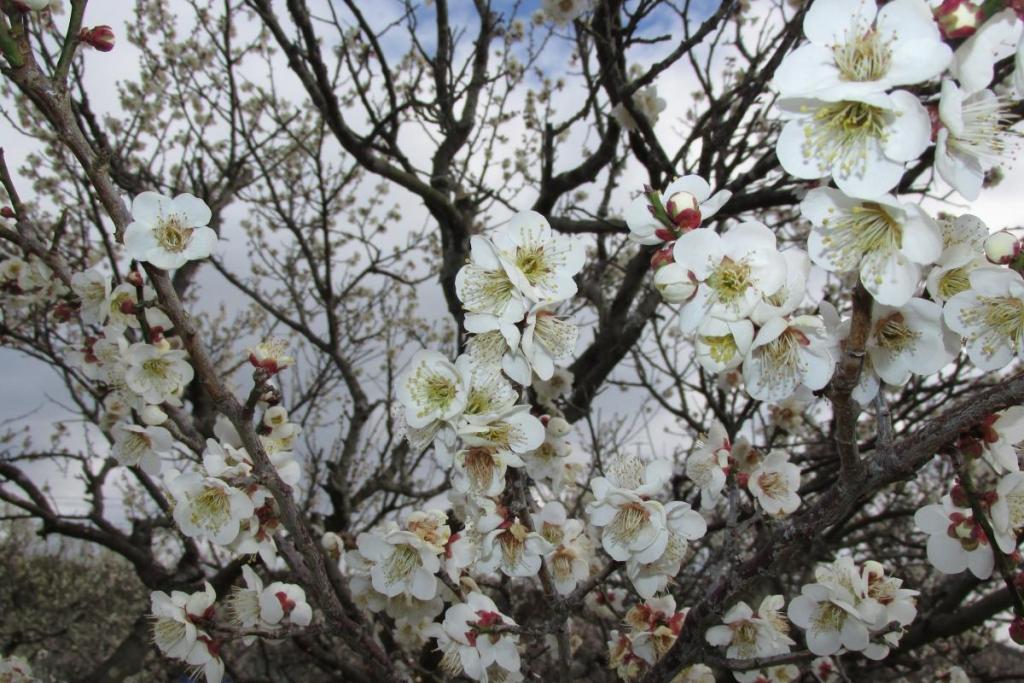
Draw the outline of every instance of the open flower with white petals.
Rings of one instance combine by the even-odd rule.
[[[125,382],[128,388],[140,395],[147,403],[158,404],[165,402],[175,402],[177,398],[194,377],[194,371],[188,360],[187,351],[164,348],[159,346],[138,342],[129,347],[125,353],[124,360],[127,365],[125,373]]]
[[[626,573],[639,595],[647,600],[657,593],[665,590],[671,578],[678,574],[686,555],[689,542],[701,538],[706,534],[707,526],[704,518],[687,503],[679,501],[672,501],[664,505],[668,538],[664,551],[654,561],[642,562],[632,559],[626,562]]]
[[[626,621],[633,629],[630,638],[633,653],[652,666],[665,655],[675,642],[684,624],[688,609],[677,610],[674,598],[670,595],[649,598],[645,602],[631,608],[626,616]]]
[[[545,435],[544,440],[537,448],[522,455],[528,475],[536,481],[546,482],[556,491],[561,487],[565,472],[565,466],[572,451],[569,443],[565,437],[571,432],[571,427],[565,419],[560,417],[550,417],[545,426]]]
[[[948,327],[965,338],[967,353],[973,363],[981,370],[989,371],[1004,368],[1017,356],[1024,357],[1024,280],[1014,271],[1001,268],[978,268],[969,274],[970,289],[955,295],[948,300],[943,310],[944,319]]]
[[[251,629],[261,626],[261,619],[260,598],[264,590],[263,582],[250,565],[244,564],[241,569],[245,587],[234,586],[225,602],[230,622],[234,625],[244,629]],[[244,644],[248,645],[256,640],[256,636],[249,635],[242,638]]]
[[[936,134],[935,168],[943,179],[966,199],[972,201],[979,197],[984,180],[986,168],[998,164],[1007,150],[1010,141],[1008,130],[1013,121],[1008,115],[1009,102],[986,89],[967,95],[952,80],[944,80],[938,110],[942,126]]]
[[[981,449],[981,456],[997,473],[1021,471],[1021,466],[1016,446],[1024,441],[1024,407],[1018,405],[1010,407],[987,417],[969,433],[979,438]]]
[[[544,558],[556,590],[560,595],[567,595],[575,589],[578,583],[589,576],[589,562],[591,555],[586,537],[582,535],[584,528],[582,522],[576,519],[569,519],[563,505],[556,500],[545,505],[540,513],[533,515],[533,526],[541,536],[551,544],[552,549]]]
[[[801,315],[791,319],[775,318],[768,321],[759,330],[743,363],[743,375],[747,393],[754,398],[771,403],[779,402],[791,396],[802,386],[813,391],[823,388],[831,378],[835,367],[835,361],[832,351],[833,342],[828,333],[823,319],[819,316]]]
[[[573,296],[577,290],[573,277],[583,268],[585,257],[583,241],[554,233],[545,218],[537,212],[527,211],[515,214],[506,226],[492,235],[492,243],[497,251],[499,259],[512,283],[530,300],[538,303],[563,301]]]
[[[210,584],[206,582],[204,591],[188,594],[176,591],[169,595],[161,591],[151,593],[151,608],[154,641],[160,651],[166,656],[183,661],[193,667],[202,668],[207,683],[221,683],[224,671],[224,665],[218,654],[220,643],[195,626],[195,622],[207,620],[213,617],[213,604],[217,597]]]
[[[862,568],[862,578],[867,591],[863,601],[876,603],[879,607],[861,608],[862,613],[869,613],[876,608],[879,614],[874,626],[875,630],[893,622],[906,627],[913,622],[917,614],[916,598],[918,591],[902,588],[903,580],[886,574],[884,566],[877,561],[866,561]],[[888,645],[874,641],[865,654],[873,659],[881,659],[888,655]]]
[[[186,536],[209,541],[218,545],[226,545],[235,540],[239,533],[241,522],[254,515],[254,504],[245,492],[229,485],[220,479],[209,477],[197,472],[190,472],[178,476],[171,480],[168,487],[175,501],[173,517],[179,528]]]
[[[455,490],[475,496],[492,497],[500,495],[505,490],[505,475],[508,467],[521,467],[525,464],[518,454],[506,449],[488,445],[469,446],[458,451],[453,458],[454,467],[452,485]]]
[[[969,275],[974,269],[991,265],[984,257],[983,244],[989,233],[988,228],[981,219],[970,214],[964,214],[956,218],[948,217],[939,220],[943,238],[943,251],[926,277],[926,289],[934,301],[942,303],[955,295],[967,290],[970,286]]]
[[[455,282],[456,292],[467,313],[492,315],[504,322],[515,323],[522,320],[528,307],[525,297],[512,281],[502,264],[495,246],[484,236],[472,236],[471,241],[470,261],[458,271]]]
[[[725,189],[713,194],[709,183],[702,177],[695,175],[686,175],[671,182],[663,192],[653,190],[644,193],[632,201],[625,213],[625,219],[630,232],[629,238],[643,245],[655,245],[675,239],[681,232],[698,227],[702,221],[713,217],[731,197],[732,193]]]
[[[917,97],[906,91],[898,90],[890,93],[876,92],[856,95],[822,92],[815,97],[797,97],[780,99],[777,105],[788,119],[776,143],[776,152],[784,170],[795,177],[810,180],[832,177],[840,190],[849,194],[869,198],[878,197],[890,191],[899,183],[907,163],[917,159],[930,144],[932,126],[929,114]]]
[[[111,454],[122,466],[138,466],[149,475],[159,475],[161,468],[161,458],[172,453],[173,439],[169,431],[162,427],[156,426],[145,427],[133,424],[118,423],[113,430],[115,439]]]
[[[673,250],[675,263],[690,273],[699,285],[693,297],[681,305],[680,326],[684,333],[693,333],[706,316],[734,321],[747,317],[762,299],[777,292],[786,282],[786,261],[777,250],[775,234],[760,222],[739,223],[721,235],[710,229],[696,229],[683,234],[676,242]]]
[[[749,475],[747,487],[768,515],[783,516],[791,514],[799,507],[801,500],[797,492],[800,485],[800,469],[797,465],[790,463],[788,454],[780,452],[770,453]]]
[[[879,196],[872,200],[857,199],[830,188],[815,188],[809,192],[801,203],[801,213],[815,225],[808,239],[808,251],[813,262],[831,272],[859,271],[862,283],[876,301],[885,304],[899,306],[911,298],[916,291],[921,275],[921,266],[933,263],[941,256],[943,246],[940,228],[931,217],[914,205],[900,203],[893,196]]]
[[[701,509],[711,510],[719,500],[731,463],[731,444],[723,425],[716,420],[712,425],[707,435],[697,441],[695,449],[686,459],[686,476],[701,489]]]
[[[808,649],[813,653],[820,656],[833,655],[843,647],[851,651],[861,651],[869,646],[869,629],[854,605],[856,598],[855,591],[848,587],[814,583],[802,586],[801,594],[791,601],[787,613],[792,623],[804,629]]]
[[[443,654],[439,668],[451,677],[465,676],[476,681],[502,681],[508,683],[522,680],[518,647],[518,635],[506,628],[515,625],[514,621],[499,611],[491,599],[479,592],[471,592],[465,602],[452,605],[446,612],[443,622],[432,624],[428,629],[429,635],[437,639],[438,648]]]
[[[180,267],[189,261],[207,258],[212,253],[217,241],[217,235],[208,225],[212,217],[209,207],[200,199],[190,194],[182,194],[172,198],[148,190],[136,196],[132,203],[133,222],[128,225],[124,234],[124,244],[130,258],[149,263],[158,268],[169,270]]]
[[[579,332],[576,325],[557,316],[549,306],[541,304],[532,308],[526,319],[526,325],[520,341],[520,351],[514,362],[519,371],[509,375],[521,384],[530,385],[532,380],[528,371],[543,381],[552,378],[556,366],[564,366],[569,364],[575,351]],[[508,364],[503,364],[504,369],[508,372]]]
[[[439,549],[426,543],[417,534],[393,527],[382,532],[363,532],[357,538],[357,546],[360,554],[371,565],[370,572],[373,589],[390,599],[403,593],[424,601],[435,597],[438,589],[436,574],[440,568]]]
[[[482,572],[500,571],[510,577],[529,577],[536,576],[542,564],[542,556],[552,552],[553,546],[541,535],[525,526],[516,516],[503,519],[498,517],[480,520],[479,529],[484,535],[480,544],[480,555],[476,568]]]
[[[955,506],[949,496],[944,496],[941,503],[924,506],[915,513],[915,523],[919,529],[928,534],[927,553],[929,562],[943,574],[958,574],[969,568],[977,578],[984,580],[990,576],[994,567],[994,555],[989,540],[981,526],[975,519],[971,510]]]
[[[543,443],[545,436],[545,429],[541,420],[531,414],[531,407],[525,403],[511,407],[498,414],[466,415],[458,427],[458,434],[467,446],[473,447],[477,446],[492,447],[519,455],[537,448]],[[522,466],[521,460],[514,466]]]
[[[817,0],[804,15],[803,28],[809,42],[786,56],[775,73],[773,83],[783,97],[806,95],[824,90],[841,94],[884,92],[895,86],[916,84],[937,77],[951,60],[952,51],[944,42],[925,0],[895,0],[879,8],[873,0]]]
[[[94,269],[90,269],[85,271],[76,273],[71,277],[71,287],[81,304],[80,312],[83,324],[103,325],[109,314],[107,303],[111,290],[110,277]]]
[[[112,331],[117,330],[119,335],[125,328],[140,328],[140,322],[137,313],[138,295],[137,288],[132,284],[124,282],[112,289],[106,301],[107,329]],[[143,290],[143,298],[146,303],[144,317],[152,332],[159,330],[165,332],[172,328],[172,323],[165,313],[151,304],[155,301],[156,293],[152,288],[146,286]]]
[[[405,408],[405,419],[410,428],[424,428],[436,420],[449,421],[463,413],[468,397],[468,381],[453,363],[436,351],[422,350],[415,354],[408,369],[399,379],[397,385],[397,398]]]
[[[603,548],[614,559],[621,561],[633,559],[639,562],[655,561],[664,551],[668,541],[665,511],[663,504],[648,498],[660,491],[671,475],[671,463],[662,459],[645,464],[635,457],[621,457],[606,469],[606,476],[593,478],[590,486],[596,500],[587,506],[591,524],[602,529],[601,540]]]
[[[651,85],[640,89],[631,96],[632,103],[636,112],[640,114],[652,127],[656,124],[661,112],[665,110],[667,104],[666,100],[658,96],[657,86]],[[612,115],[625,130],[634,130],[638,127],[636,120],[623,103],[619,102],[612,110]]]
[[[738,367],[746,356],[754,337],[754,327],[750,320],[727,321],[709,316],[703,320],[698,327],[693,341],[697,361],[707,372],[718,373]]]
[[[561,27],[570,24],[591,8],[592,4],[592,0],[542,0],[542,9],[546,18]]]
[[[763,657],[788,652],[793,642],[787,635],[788,624],[778,611],[785,603],[781,595],[767,596],[761,603],[770,611],[769,618],[764,618],[759,612],[755,612],[747,603],[740,601],[727,610],[722,618],[723,624],[709,628],[704,636],[711,646],[726,647],[726,654],[730,659]]]
[[[870,355],[873,370],[888,385],[901,386],[907,383],[913,375],[930,375],[937,372],[954,359],[959,351],[960,339],[942,324],[942,308],[934,302],[919,298],[912,298],[905,304],[897,308],[876,303],[872,309],[872,320],[865,351]]]

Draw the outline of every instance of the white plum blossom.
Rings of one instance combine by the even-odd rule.
[[[216,653],[217,647],[208,634],[195,625],[196,621],[209,620],[212,616],[216,595],[211,585],[207,582],[203,591],[191,594],[175,591],[169,595],[161,591],[151,592],[151,611],[154,642],[162,653],[168,657],[181,660],[189,665],[203,670],[207,683],[221,683],[225,665]]]
[[[647,599],[644,603],[636,605],[627,612],[626,621],[632,628],[629,638],[633,654],[652,666],[667,653],[677,638],[682,628],[688,609],[677,611],[675,600],[670,594]]]
[[[438,650],[443,653],[440,669],[453,678],[462,675],[473,680],[487,682],[493,680],[511,683],[522,680],[518,647],[518,635],[502,628],[515,625],[514,621],[499,611],[493,601],[481,593],[475,591],[466,596],[465,602],[452,605],[446,612],[442,623],[428,626],[428,635],[437,639]]]
[[[107,302],[111,292],[110,277],[94,269],[90,269],[85,271],[76,273],[71,277],[71,288],[81,303],[80,312],[83,324],[103,325],[109,314],[109,308]]]
[[[661,112],[665,110],[667,104],[666,100],[658,96],[657,86],[651,85],[636,91],[630,98],[636,112],[640,114],[652,127],[656,124]],[[612,110],[612,115],[624,129],[632,131],[638,127],[636,121],[624,104],[620,102]]]
[[[124,355],[124,361],[127,365],[124,379],[126,386],[148,403],[157,404],[165,402],[177,402],[177,397],[194,378],[194,371],[188,360],[188,354],[185,350],[166,349],[156,345],[137,342],[128,347]]]
[[[731,466],[731,444],[724,427],[716,420],[712,425],[707,435],[697,441],[695,450],[686,458],[685,475],[701,489],[701,509],[711,510],[718,501],[726,480],[728,471]]]
[[[438,584],[436,574],[440,568],[439,549],[427,543],[417,534],[393,526],[382,533],[364,532],[357,537],[357,546],[360,554],[371,566],[369,572],[374,590],[389,598],[404,594],[426,602],[437,596]]]
[[[664,550],[658,558],[652,561],[640,562],[634,559],[628,560],[626,564],[626,573],[637,592],[643,599],[648,599],[665,589],[672,577],[678,575],[688,547],[688,543],[704,536],[707,530],[707,525],[703,517],[691,508],[688,503],[680,501],[671,501],[664,506],[668,539]]]
[[[942,126],[936,134],[935,169],[943,179],[967,200],[976,200],[980,194],[984,180],[986,167],[998,164],[1007,149],[1009,141],[1007,130],[1012,121],[1008,116],[1007,103],[990,90],[984,89],[967,95],[949,79],[942,82],[942,88],[938,111]]]
[[[708,317],[703,320],[697,328],[693,343],[697,362],[709,373],[718,373],[736,368],[742,363],[754,339],[754,324],[749,320],[726,321],[718,318]]]
[[[190,472],[178,476],[170,481],[168,487],[175,501],[173,516],[179,528],[186,536],[208,540],[218,545],[226,545],[234,541],[239,534],[242,521],[254,515],[254,504],[245,492],[229,485],[222,480],[204,475],[198,472]]]
[[[831,351],[832,343],[823,319],[819,316],[801,315],[788,320],[783,318],[774,318],[768,321],[759,330],[743,363],[743,376],[747,393],[754,398],[771,403],[779,402],[791,396],[802,386],[813,391],[823,388],[832,377],[836,361]]]
[[[482,572],[500,571],[510,577],[529,577],[536,576],[542,564],[542,557],[553,550],[552,544],[536,531],[532,531],[516,517],[503,518],[499,516],[479,521],[479,529],[484,535],[480,543],[480,553],[476,568]]]
[[[927,111],[917,97],[906,91],[899,90],[887,93],[846,94],[823,92],[814,97],[781,98],[777,105],[787,119],[776,143],[776,153],[784,170],[797,178],[811,180],[832,177],[839,189],[848,194],[869,198],[878,197],[890,191],[898,184],[908,162],[916,160],[930,144],[931,122]]]
[[[630,239],[644,245],[656,245],[676,239],[680,231],[696,228],[702,221],[713,217],[732,196],[731,191],[723,190],[713,193],[707,180],[697,175],[687,175],[674,180],[661,192],[654,190],[646,191],[631,202],[625,213]]]
[[[435,421],[449,421],[460,415],[465,408],[469,393],[468,381],[454,364],[437,351],[421,350],[415,354],[408,369],[399,379],[397,385],[397,398],[405,408],[405,420],[411,428],[423,428]]]
[[[571,432],[571,427],[565,419],[558,416],[547,418],[544,440],[537,448],[522,455],[522,459],[525,464],[526,470],[530,477],[537,481],[546,482],[555,490],[561,488],[565,473],[565,467],[572,452],[569,442],[564,438]]]
[[[793,642],[787,635],[788,624],[778,611],[786,604],[782,595],[774,595],[765,597],[756,613],[746,602],[740,601],[727,610],[722,619],[723,623],[709,628],[704,636],[711,646],[726,647],[726,654],[731,659],[764,657],[788,652]]]
[[[982,252],[984,241],[989,234],[989,229],[981,219],[970,214],[964,214],[955,218],[944,218],[939,221],[943,237],[943,251],[928,274],[926,281],[926,288],[932,299],[939,303],[943,303],[953,296],[970,288],[969,274],[976,268],[989,266]]]
[[[761,223],[747,222],[736,225],[721,235],[710,229],[695,229],[684,234],[677,240],[673,249],[675,263],[690,274],[699,285],[693,296],[680,307],[680,328],[685,333],[693,333],[706,316],[732,321],[739,320],[748,316],[762,299],[775,293],[784,285],[786,278],[786,261],[777,250],[775,234]]]
[[[994,555],[990,542],[970,509],[956,507],[948,496],[944,496],[941,503],[928,505],[917,510],[914,517],[917,527],[929,535],[927,546],[928,561],[943,574],[958,574],[968,569],[978,578],[984,580],[990,576],[994,567]]]
[[[561,27],[570,24],[591,8],[592,4],[592,0],[542,0],[542,8],[545,18],[557,25]]]
[[[124,243],[129,257],[139,261],[147,262],[158,268],[169,270],[181,267],[188,261],[208,258],[217,244],[217,235],[208,225],[212,217],[209,207],[200,199],[190,194],[181,194],[172,198],[148,190],[136,196],[132,202],[132,221],[125,230]]]
[[[941,307],[934,302],[919,298],[912,298],[905,304],[897,308],[876,303],[872,309],[872,320],[865,351],[870,355],[873,370],[885,383],[895,386],[901,386],[907,383],[913,375],[931,376],[953,360],[959,351],[960,339],[943,326]]]
[[[831,272],[859,271],[863,285],[879,303],[900,306],[914,295],[921,277],[921,266],[933,263],[941,256],[943,246],[940,228],[932,218],[916,206],[901,203],[891,195],[878,196],[871,200],[857,199],[830,188],[817,188],[809,192],[801,203],[801,213],[815,225],[808,239],[808,251],[813,262]]]
[[[797,492],[800,485],[800,469],[797,465],[790,463],[788,454],[775,452],[770,454],[750,472],[747,486],[767,514],[774,516],[783,516],[791,514],[799,507],[801,500]]]
[[[472,314],[483,314],[493,316],[502,321],[510,323],[519,322],[524,316],[528,307],[524,294],[513,283],[501,262],[495,246],[485,237],[477,235],[470,239],[470,261],[458,271],[455,281],[456,292],[466,312]]]
[[[1009,407],[986,418],[979,426],[982,458],[998,473],[1021,471],[1021,468],[1016,446],[1024,440],[1024,407],[1018,405]]]
[[[606,476],[594,478],[590,484],[595,500],[587,506],[591,524],[602,529],[601,540],[603,548],[614,559],[621,561],[633,559],[639,562],[652,562],[662,555],[668,542],[665,508],[661,503],[648,498],[660,491],[671,475],[671,466],[668,461],[658,460],[645,464],[635,457],[621,457],[606,469]]]
[[[555,303],[572,297],[578,291],[573,277],[583,268],[585,257],[583,241],[556,234],[541,214],[531,211],[516,213],[505,227],[493,234],[492,241],[500,261],[513,285],[532,302],[539,303]]]
[[[869,629],[854,605],[856,598],[852,589],[821,583],[814,583],[802,586],[801,594],[791,601],[787,613],[792,623],[804,629],[808,648],[813,653],[820,656],[833,655],[843,647],[851,651],[861,651],[869,646]]]
[[[455,490],[477,496],[492,497],[500,495],[505,490],[505,475],[508,467],[522,467],[524,463],[520,456],[512,451],[492,446],[484,445],[480,446],[469,446],[458,451],[453,458],[454,469],[452,483]]]
[[[1024,356],[1024,280],[1015,271],[999,268],[978,268],[969,274],[970,289],[955,295],[947,301],[943,310],[944,319],[948,327],[966,339],[966,352],[973,363],[981,370],[989,371],[1004,368],[1017,356]]]
[[[138,466],[149,475],[159,475],[161,468],[161,457],[171,455],[173,444],[173,439],[169,431],[162,427],[156,426],[144,427],[132,424],[118,423],[113,429],[115,441],[110,454],[123,466]]]
[[[564,366],[569,364],[575,351],[579,332],[576,325],[556,316],[549,306],[539,304],[529,311],[520,342],[520,352],[516,357],[522,359],[533,375],[542,380],[548,380],[553,376],[556,366]],[[529,385],[531,381],[529,375],[525,373],[524,363],[520,362],[514,364],[520,371],[508,374],[521,384]],[[502,365],[508,373],[509,367],[506,363]]]
[[[775,73],[773,83],[783,97],[814,94],[823,91],[844,95],[866,94],[885,91],[895,86],[916,84],[937,77],[951,61],[952,51],[943,41],[928,5],[924,0],[895,0],[879,8],[873,0],[817,0],[804,15],[803,28],[809,42],[786,56]]]
[[[567,595],[573,591],[579,582],[584,580],[590,575],[589,562],[591,555],[586,538],[583,534],[584,528],[583,523],[576,519],[569,519],[564,506],[556,500],[545,505],[539,514],[532,515],[534,528],[553,548],[544,558],[555,589],[560,595]]]

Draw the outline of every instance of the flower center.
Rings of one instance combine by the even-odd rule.
[[[900,248],[902,244],[902,229],[899,223],[879,204],[872,202],[864,202],[825,224],[823,231],[822,242],[825,249],[832,253],[834,259],[841,264],[844,270],[855,270],[864,255],[878,251],[886,252]]]
[[[906,325],[904,317],[900,312],[895,312],[879,320],[875,325],[874,334],[879,346],[893,355],[899,354],[908,349],[913,349],[921,333],[911,329]]]
[[[162,358],[152,358],[143,362],[142,367],[146,374],[152,377],[158,378],[162,380],[166,380],[170,373],[171,364]]]
[[[510,568],[518,566],[522,561],[525,554],[525,540],[528,532],[522,524],[516,522],[498,537],[501,547],[503,561],[506,567]]]
[[[969,275],[969,270],[965,267],[957,267],[949,270],[940,277],[938,285],[939,294],[945,299],[949,299],[957,294],[968,290],[970,286]]]
[[[863,172],[868,162],[868,146],[872,141],[884,142],[886,135],[885,127],[887,111],[882,108],[855,101],[840,101],[820,106],[806,125],[803,152],[806,158],[816,158],[833,167],[838,164],[838,169],[847,174],[857,171]]]
[[[500,314],[515,292],[515,288],[508,276],[503,270],[488,270],[472,267],[474,272],[466,280],[463,295],[465,299],[464,304],[467,310],[473,311],[490,312],[496,315]]]
[[[411,383],[410,394],[423,408],[419,415],[424,415],[434,410],[445,412],[457,396],[457,386],[451,378],[419,367]]]
[[[962,311],[960,316],[963,323],[969,327],[982,328],[973,332],[971,339],[981,338],[983,342],[981,348],[983,355],[991,356],[1009,341],[1015,348],[1019,347],[1024,337],[1024,301],[1011,297],[978,297],[978,306]]]
[[[1009,144],[1009,126],[1013,124],[1009,116],[1009,102],[1004,98],[979,98],[973,97],[964,102],[961,112],[963,126],[961,131],[955,136],[951,133],[947,145],[992,163],[997,162],[1006,151]]]
[[[160,222],[154,231],[155,236],[161,247],[170,252],[180,252],[186,249],[190,240],[192,230],[183,225],[180,217],[176,215],[171,215]]]
[[[544,521],[541,531],[543,537],[553,545],[560,545],[564,538],[564,531],[561,526],[545,522]]]
[[[840,632],[847,618],[847,613],[840,607],[830,602],[821,603],[811,622],[815,631],[822,632],[833,631]]]
[[[153,627],[154,635],[154,640],[160,649],[164,650],[168,649],[186,637],[186,629],[185,624],[174,619],[164,618],[158,618],[155,622]]]
[[[708,278],[706,282],[717,294],[719,301],[727,305],[735,302],[743,296],[751,285],[751,267],[742,261],[734,261],[726,256]]]
[[[552,271],[550,260],[546,255],[544,246],[540,245],[518,246],[516,252],[515,264],[531,284],[535,284],[547,276]]]
[[[725,364],[732,360],[738,352],[738,348],[732,335],[723,335],[721,336],[701,336],[701,340],[708,348],[708,354],[716,363]]]
[[[800,347],[808,345],[809,341],[803,333],[793,328],[788,328],[778,337],[762,347],[763,371],[768,383],[780,382],[789,377],[799,374],[802,366],[799,353]]]
[[[465,410],[465,414],[479,415],[491,412],[494,405],[492,398],[492,394],[479,388],[474,387],[470,391]]]
[[[192,500],[192,511],[191,520],[193,524],[210,529],[217,529],[230,519],[230,499],[227,491],[219,487],[211,486],[203,489],[201,493]]]
[[[251,624],[256,621],[260,612],[259,600],[259,596],[257,592],[253,590],[241,588],[236,586],[233,589],[227,605],[231,620],[238,624]]]
[[[606,530],[613,540],[621,544],[629,544],[649,522],[649,512],[639,503],[630,503],[620,508]]]
[[[571,551],[565,548],[561,548],[555,552],[551,565],[553,572],[558,578],[567,578],[572,575],[572,563],[575,558],[575,554]]]
[[[483,491],[489,488],[491,484],[498,465],[495,461],[494,456],[495,449],[486,447],[474,447],[467,450],[465,461],[465,468],[473,489],[477,491]]]
[[[396,545],[394,551],[386,562],[386,566],[384,572],[389,584],[392,584],[407,579],[413,571],[421,565],[421,560],[419,552],[414,548],[407,544]]]
[[[873,29],[863,30],[861,27],[854,25],[848,35],[852,33],[853,37],[842,44],[832,46],[833,56],[842,80],[858,82],[875,81],[885,76],[891,66],[892,56],[890,42],[882,39],[877,31]]]
[[[785,478],[778,472],[766,472],[759,475],[757,481],[759,486],[764,494],[771,498],[776,499],[786,496],[789,492],[789,487]]]

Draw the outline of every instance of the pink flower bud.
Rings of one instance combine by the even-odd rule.
[[[656,270],[660,267],[674,262],[674,258],[672,245],[668,245],[655,252],[652,256],[650,261],[652,269]]]
[[[142,276],[140,272],[135,270],[131,270],[126,276],[126,281],[130,284],[136,287],[140,287],[143,286],[143,280]]]
[[[5,206],[0,209],[0,214],[3,218],[14,219],[16,215],[13,209],[9,206]]]
[[[1017,238],[1010,232],[1003,230],[992,234],[987,237],[984,242],[984,249],[986,257],[992,264],[1003,265],[1010,263],[1020,252],[1021,247]]]
[[[91,46],[97,50],[103,52],[109,52],[113,50],[115,45],[115,35],[112,28],[107,25],[101,25],[91,28],[84,28],[80,31],[79,36],[80,41]]]
[[[944,0],[933,12],[941,31],[946,38],[956,39],[965,38],[973,34],[984,21],[985,16],[980,3],[970,0]]]
[[[960,483],[956,483],[952,488],[950,492],[950,496],[953,504],[959,507],[965,508],[971,506],[965,491]]]

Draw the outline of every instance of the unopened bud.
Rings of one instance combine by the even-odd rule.
[[[1010,232],[1003,230],[992,234],[987,237],[984,242],[984,250],[986,257],[992,264],[1003,265],[1010,263],[1020,252],[1020,244],[1017,238]]]
[[[981,4],[972,0],[943,0],[939,6],[932,10],[941,31],[946,38],[957,39],[965,38],[973,34],[985,19],[985,15],[982,9]]]
[[[283,406],[275,406],[268,409],[265,413],[263,419],[264,424],[272,428],[286,424],[288,420],[288,412]]]
[[[167,421],[167,415],[158,405],[146,405],[141,412],[141,418],[144,424],[151,426],[158,426]]]
[[[141,287],[144,283],[142,275],[139,271],[135,270],[131,270],[126,276],[126,281],[130,284],[136,287]]]
[[[678,264],[672,263],[659,268],[656,272],[654,278],[654,286],[659,291],[667,303],[678,304],[688,301],[697,293],[698,284],[690,276],[689,272]]]
[[[550,434],[556,438],[560,438],[569,434],[572,428],[566,419],[556,416],[550,419],[547,426],[547,429]]]
[[[664,265],[670,264],[674,262],[673,245],[666,245],[653,254],[650,262],[652,269],[656,270]]]
[[[0,209],[0,215],[4,218],[11,219],[15,219],[16,215],[13,209],[9,206],[5,206]]]
[[[115,35],[113,29],[107,25],[101,25],[91,28],[84,28],[80,31],[79,36],[80,41],[91,46],[101,52],[108,52],[112,51],[115,45]]]
[[[956,483],[950,491],[950,496],[952,503],[958,507],[965,508],[970,507],[969,500],[963,487],[960,483]]]
[[[133,315],[135,312],[135,303],[128,299],[124,299],[119,303],[119,308],[120,312],[126,315]]]
[[[1024,617],[1017,616],[1011,623],[1009,629],[1009,636],[1015,643],[1024,645]]]

